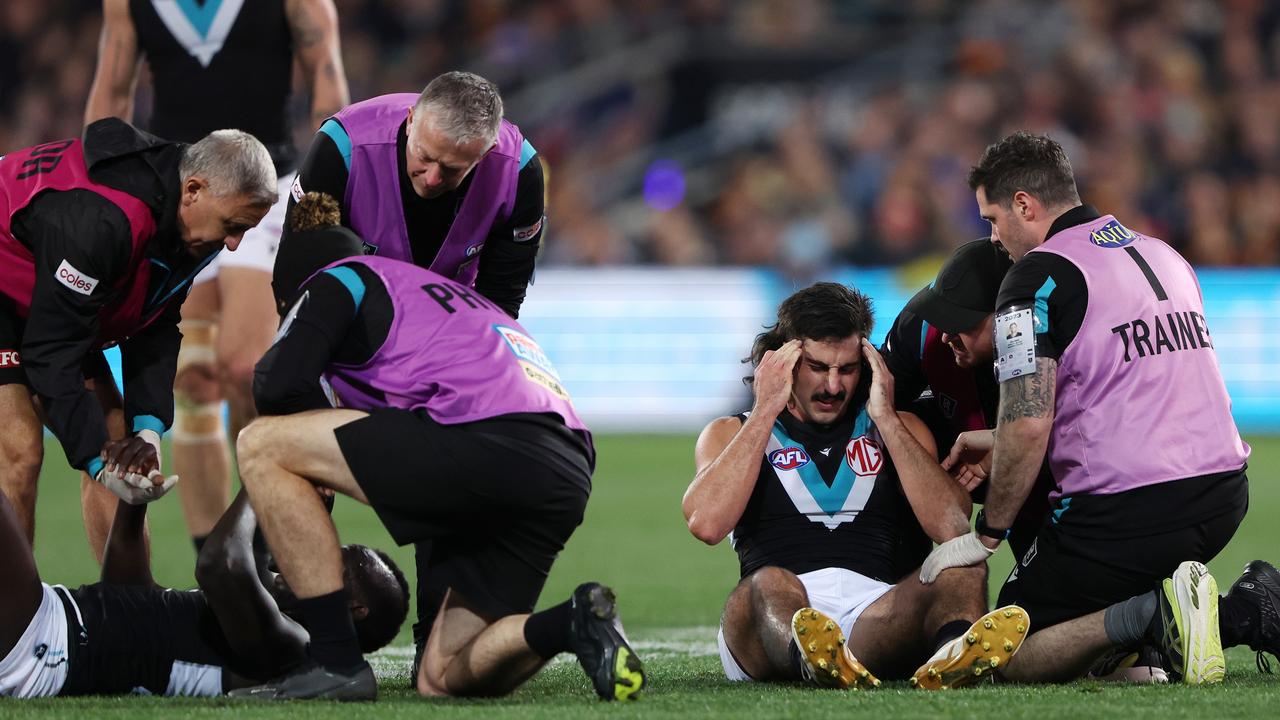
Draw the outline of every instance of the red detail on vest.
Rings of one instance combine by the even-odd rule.
[[[20,353],[15,350],[0,350],[0,369],[12,368],[21,366]]]
[[[877,443],[865,436],[860,436],[849,442],[846,448],[846,459],[850,467],[857,476],[870,476],[878,474],[883,462],[883,458],[881,450]]]
[[[94,182],[88,175],[81,140],[63,140],[12,152],[0,159],[0,292],[11,299],[20,317],[28,317],[35,279],[34,258],[31,252],[11,234],[12,218],[44,191],[90,190],[121,208],[130,224],[132,248],[128,270],[113,285],[117,299],[101,310],[99,342],[104,345],[116,343],[137,332],[157,316],[158,312],[147,318],[142,317],[150,275],[150,263],[145,261],[145,247],[156,231],[155,220],[147,205],[134,196]]]
[[[941,341],[942,332],[934,326],[928,326],[922,352],[921,363],[924,374],[933,393],[934,399],[951,428],[957,432],[986,429],[990,426],[985,418],[972,370],[961,368],[956,364],[954,354],[948,345]],[[947,413],[947,398],[954,402],[954,408]]]

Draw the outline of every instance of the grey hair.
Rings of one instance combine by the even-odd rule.
[[[483,77],[469,72],[453,71],[438,76],[426,86],[415,105],[415,119],[429,112],[433,119],[433,126],[457,144],[465,144],[481,138],[490,144],[496,141],[504,113],[503,103],[496,85]]]
[[[212,132],[186,149],[179,166],[180,175],[183,181],[196,175],[206,180],[212,193],[218,196],[247,196],[252,205],[272,205],[278,200],[277,177],[273,162],[265,146],[252,135],[241,130],[223,129]]]

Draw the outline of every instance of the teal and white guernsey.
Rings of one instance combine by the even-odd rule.
[[[831,567],[845,568],[891,584],[917,564],[929,545],[904,495],[891,460],[864,408],[831,427],[809,426],[785,411],[774,423],[755,488],[731,539],[739,558],[743,577],[768,564],[798,573]]]

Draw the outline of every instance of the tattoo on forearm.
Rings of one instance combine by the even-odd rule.
[[[1000,393],[999,408],[1000,422],[1011,422],[1024,417],[1034,417],[1041,418],[1050,416],[1054,409],[1056,374],[1056,361],[1049,358],[1037,358],[1037,368],[1035,373],[1010,380],[1002,384]]]

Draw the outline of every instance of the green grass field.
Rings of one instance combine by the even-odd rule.
[[[491,701],[421,701],[408,689],[409,631],[407,622],[393,648],[373,659],[382,681],[381,699],[376,706],[349,707],[324,704],[265,706],[220,700],[172,700],[153,698],[56,699],[21,703],[0,701],[0,717],[136,717],[213,716],[282,717],[303,711],[312,719],[413,716],[556,718],[579,717],[843,717],[867,711],[883,717],[1065,718],[1088,717],[1270,717],[1280,705],[1280,679],[1258,673],[1248,649],[1229,651],[1229,681],[1217,687],[1125,687],[1086,682],[1054,687],[994,686],[935,694],[914,692],[904,684],[889,684],[874,693],[821,692],[798,686],[732,685],[724,681],[715,652],[715,628],[724,598],[736,580],[736,560],[727,543],[710,549],[693,539],[685,529],[678,503],[692,472],[692,438],[680,436],[614,436],[599,439],[600,464],[587,517],[555,567],[543,595],[544,606],[562,601],[580,580],[597,579],[617,588],[623,619],[650,672],[652,686],[642,701],[625,705],[598,703],[573,659],[561,657],[511,698]],[[36,552],[43,580],[73,585],[96,580],[96,570],[81,529],[77,478],[62,465],[60,448],[51,442],[41,483]],[[1280,438],[1252,438],[1251,509],[1242,529],[1211,567],[1224,591],[1247,561],[1257,557],[1280,560],[1280,469]],[[192,587],[194,555],[174,497],[151,505],[153,563],[158,581],[177,588]],[[394,547],[369,510],[342,498],[334,514],[343,540],[386,547],[413,579],[411,552]],[[992,561],[993,592],[1009,570],[1012,559],[1005,549]]]

